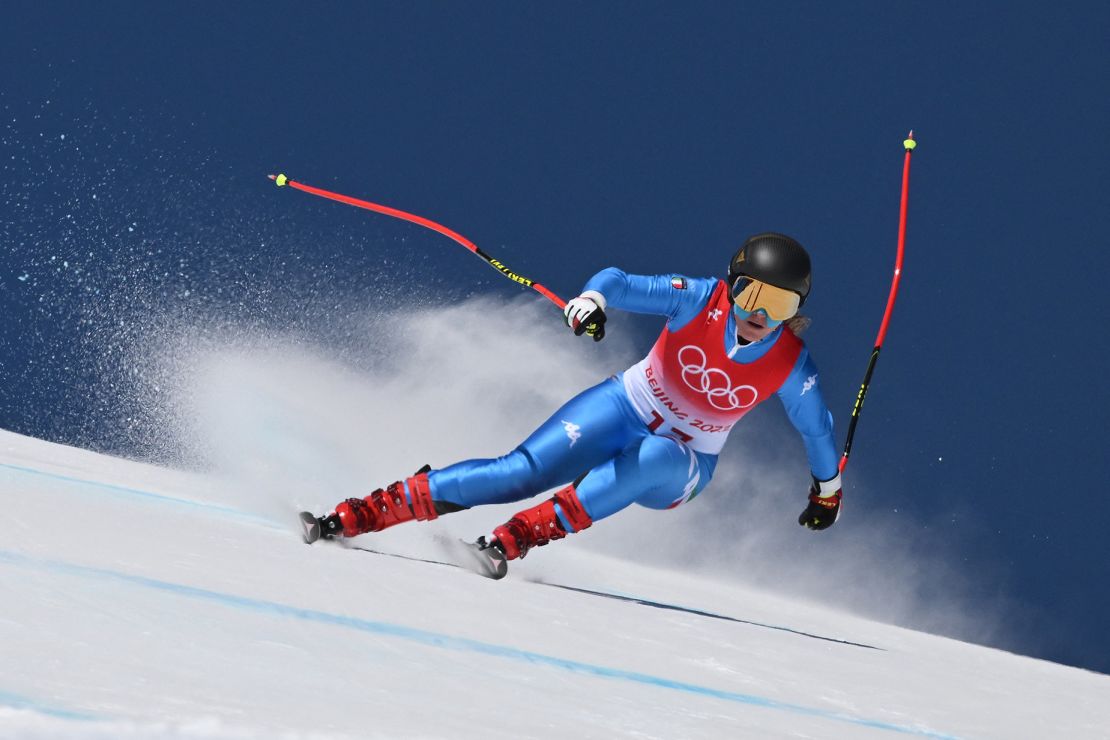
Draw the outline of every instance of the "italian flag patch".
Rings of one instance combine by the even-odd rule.
[[[673,289],[680,290],[685,290],[687,287],[687,282],[685,278],[676,276],[671,278],[671,284]]]

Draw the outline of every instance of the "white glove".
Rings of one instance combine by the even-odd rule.
[[[579,296],[569,301],[565,306],[564,313],[568,326],[573,329],[576,335],[588,334],[596,341],[600,341],[604,336],[604,326],[606,319],[604,311],[606,304],[604,296],[596,291],[585,291]]]

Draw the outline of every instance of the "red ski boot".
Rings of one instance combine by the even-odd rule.
[[[430,467],[424,466],[416,475],[378,489],[364,498],[349,498],[335,508],[335,514],[320,519],[321,537],[354,537],[372,531],[379,531],[411,520],[426,521],[437,518],[442,512],[432,499],[432,490],[427,481],[427,474]],[[408,498],[412,499],[411,506],[405,496],[406,484],[408,488]]]
[[[492,545],[501,551],[508,560],[523,558],[531,548],[545,545],[551,541],[561,539],[567,535],[554,508],[557,503],[576,533],[592,525],[592,520],[582,506],[572,485],[557,492],[552,499],[515,515],[505,524],[494,529]]]

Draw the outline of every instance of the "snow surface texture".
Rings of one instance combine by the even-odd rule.
[[[823,603],[829,590],[796,578],[816,552],[847,559],[872,582],[872,600],[890,602],[890,616],[932,609],[892,582],[909,579],[900,552],[859,527],[850,538],[820,538],[789,521],[801,498],[792,477],[724,462],[713,489],[675,513],[632,510],[514,563],[509,578],[496,583],[452,568],[298,540],[296,510],[322,510],[420,466],[506,451],[573,391],[597,380],[597,369],[575,360],[562,335],[516,332],[511,342],[481,348],[489,363],[470,373],[473,304],[399,327],[415,346],[436,346],[456,359],[450,381],[421,369],[427,354],[399,352],[377,367],[341,366],[296,343],[207,341],[165,350],[170,369],[154,374],[166,397],[165,424],[195,471],[183,473],[0,432],[0,489],[6,512],[0,523],[0,737],[133,738],[431,737],[846,738],[894,736],[993,738],[1105,738],[1110,724],[1110,677],[876,622],[729,578],[710,561],[757,574],[757,582],[782,577]],[[351,542],[415,557],[442,558],[436,537],[482,535],[521,506],[479,508]],[[741,521],[761,517],[750,539],[720,532],[730,492]],[[532,308],[481,313],[485,332],[500,320],[509,335]],[[772,490],[784,507],[736,504],[735,488]],[[770,548],[753,534],[762,528],[793,545]]]
[[[518,737],[760,738],[886,737],[1103,738],[1110,723],[1110,677],[873,622],[730,585],[564,548],[539,550],[498,583],[451,568],[321,544],[309,548],[299,541],[293,520],[271,519],[226,506],[210,480],[4,433],[0,438],[0,477],[7,513],[0,526],[0,646],[0,736],[23,738]],[[437,557],[431,532],[448,527],[444,520],[372,544],[419,556]],[[655,604],[608,598],[552,585],[637,597]]]

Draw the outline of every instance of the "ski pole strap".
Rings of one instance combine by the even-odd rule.
[[[539,283],[511,270],[503,263],[487,254],[478,246],[461,234],[441,224],[426,218],[394,208],[315,187],[293,180],[283,174],[271,175],[267,176],[279,187],[287,186],[320,197],[393,217],[414,223],[446,236],[475,254],[496,270],[509,279],[528,288],[535,290],[562,310],[566,303],[557,295]]]

